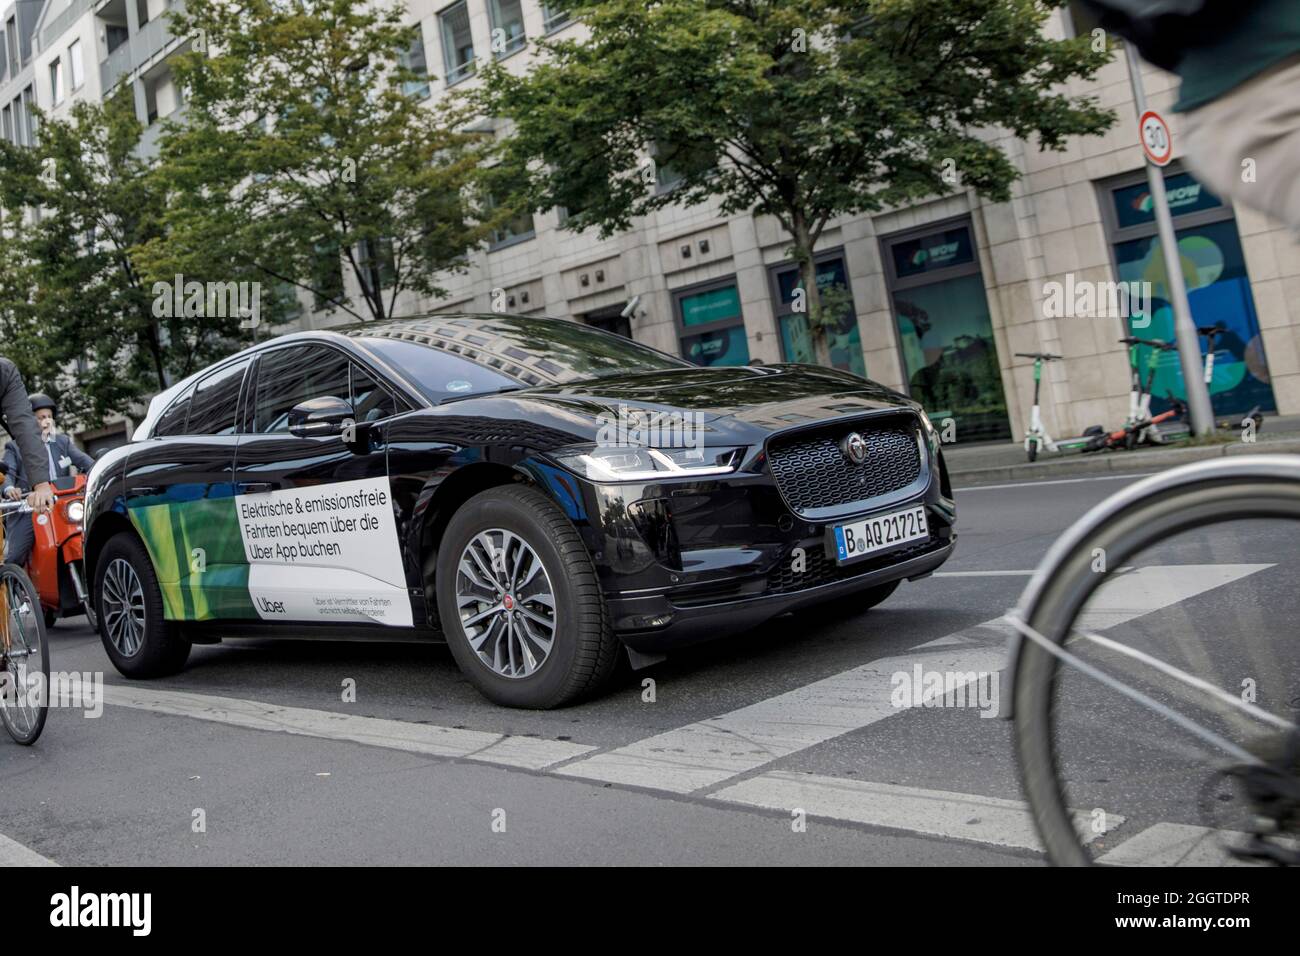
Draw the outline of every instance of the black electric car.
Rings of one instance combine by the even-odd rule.
[[[782,612],[837,598],[860,610],[882,602],[904,580],[928,575],[946,560],[955,544],[953,499],[936,433],[917,403],[849,373],[805,365],[702,368],[627,339],[568,321],[509,316],[442,314],[278,337],[221,361],[155,397],[132,442],[103,456],[90,476],[85,513],[87,567],[106,651],[124,676],[145,678],[179,670],[193,645],[239,636],[370,636],[445,639],[463,672],[490,700],[537,709],[566,704],[599,688],[625,650],[637,666],[677,646],[746,629]]]

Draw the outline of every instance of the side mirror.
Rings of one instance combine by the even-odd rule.
[[[302,402],[292,408],[288,415],[289,432],[296,437],[321,437],[342,433],[346,423],[354,419],[354,410],[348,401],[332,396],[323,396]]]

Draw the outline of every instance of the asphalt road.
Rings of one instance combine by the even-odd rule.
[[[627,675],[601,699],[558,712],[513,712],[486,703],[460,675],[445,647],[375,643],[243,642],[196,648],[185,672],[165,680],[141,683],[122,680],[82,619],[62,620],[51,633],[54,671],[104,674],[108,701],[99,717],[55,708],[37,746],[21,749],[0,735],[0,861],[75,864],[805,864],[1042,865],[1015,772],[1009,722],[993,718],[1006,630],[996,624],[1056,536],[1091,505],[1136,479],[1112,477],[960,490],[958,550],[941,575],[902,586],[888,602],[868,612],[806,612],[778,619],[745,634],[679,653],[649,670]],[[1263,707],[1299,684],[1294,657],[1276,651],[1300,618],[1294,542],[1287,528],[1207,528],[1170,545],[1107,599],[1107,633],[1196,663],[1231,687],[1253,680]],[[1231,828],[1227,817],[1206,816],[1190,745],[1146,714],[1092,686],[1065,685],[1062,749],[1073,806],[1109,822],[1095,843],[1098,855],[1129,863],[1218,862],[1216,828]],[[918,664],[923,672],[981,673],[966,706],[898,707],[893,695]]]

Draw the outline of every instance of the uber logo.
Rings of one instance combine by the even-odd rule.
[[[283,601],[271,601],[265,598],[259,597],[257,600],[257,604],[260,610],[267,613],[283,614],[286,613]]]

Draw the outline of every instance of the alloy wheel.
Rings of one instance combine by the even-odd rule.
[[[108,566],[104,574],[101,605],[103,613],[105,630],[114,647],[125,657],[134,657],[142,647],[145,630],[145,602],[143,589],[138,575],[129,562],[121,558],[115,558]]]
[[[480,660],[496,674],[508,678],[526,678],[537,672],[549,657],[556,636],[557,620],[553,588],[543,563],[534,549],[516,533],[495,527],[476,534],[466,545],[458,563],[455,588],[457,612],[469,644]]]

